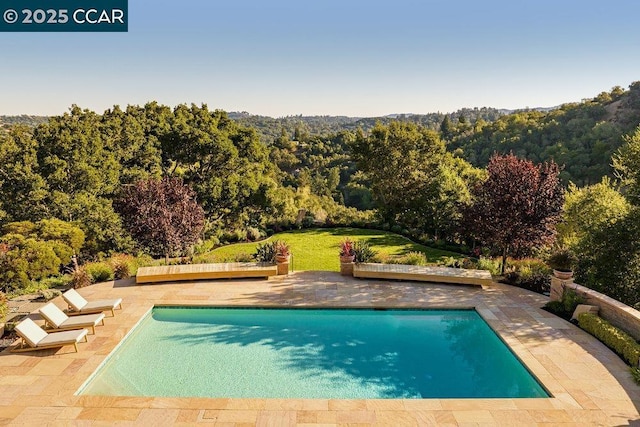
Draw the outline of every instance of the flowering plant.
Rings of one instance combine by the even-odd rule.
[[[355,255],[354,248],[354,242],[351,240],[347,238],[341,242],[339,246],[340,250],[340,256],[353,256]]]

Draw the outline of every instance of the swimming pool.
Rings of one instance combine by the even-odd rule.
[[[549,397],[546,392],[475,310],[264,309],[242,308],[155,307],[111,354],[80,390],[78,394],[191,397],[282,398],[494,398]]]

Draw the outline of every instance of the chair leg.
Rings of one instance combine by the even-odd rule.
[[[95,326],[93,325],[91,325],[91,332],[94,336],[95,334]]]
[[[77,343],[72,344],[74,345],[74,348],[76,353],[78,352],[78,348]]]

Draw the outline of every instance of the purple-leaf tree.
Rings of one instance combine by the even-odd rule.
[[[204,212],[201,206],[197,203],[195,192],[178,178],[165,178],[161,180],[147,179],[138,181],[131,185],[123,187],[121,196],[115,202],[116,209],[122,217],[125,226],[135,240],[153,255],[164,255],[167,262],[170,255],[181,254],[200,238],[204,224]]]
[[[509,255],[524,253],[537,246],[552,242],[555,237],[557,223],[561,220],[562,208],[564,200],[564,191],[558,176],[561,168],[553,161],[535,165],[530,161],[510,155],[493,155],[487,167],[488,179],[473,189],[473,203],[464,211],[464,221],[468,232],[484,244],[499,249],[502,255],[502,274]]]

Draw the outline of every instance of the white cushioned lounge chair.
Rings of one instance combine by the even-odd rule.
[[[87,336],[88,332],[86,329],[60,332],[47,333],[30,318],[26,318],[15,326],[15,331],[22,340],[18,345],[11,349],[12,352],[20,352],[62,347],[68,345],[73,345],[76,352],[78,351],[77,344],[82,340],[87,341]]]
[[[50,331],[56,331],[73,330],[86,328],[90,328],[92,334],[95,334],[95,327],[99,324],[104,325],[104,313],[89,314],[79,315],[71,317],[67,316],[64,312],[53,303],[49,303],[39,309],[40,315],[44,318],[46,325]]]
[[[84,298],[74,289],[70,289],[62,295],[65,301],[67,302],[69,310],[67,314],[71,315],[95,313],[98,313],[106,311],[110,311],[112,316],[115,316],[114,310],[117,308],[122,308],[122,299],[120,298],[108,300],[104,300],[88,301]]]

